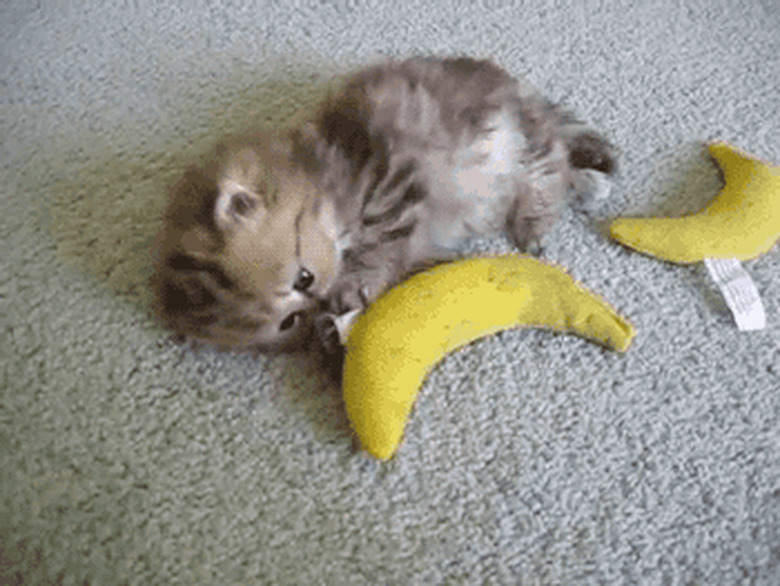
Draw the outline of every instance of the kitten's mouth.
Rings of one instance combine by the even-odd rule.
[[[307,299],[303,307],[286,315],[279,323],[278,328],[279,332],[288,333],[294,329],[300,329],[304,324],[304,322],[308,322],[307,325],[310,324],[312,316],[318,312],[327,311],[327,301],[314,295],[307,295]]]

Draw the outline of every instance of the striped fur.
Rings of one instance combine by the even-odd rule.
[[[188,172],[174,190],[159,241],[157,269],[153,282],[157,312],[165,324],[186,338],[228,348],[270,351],[290,349],[309,339],[315,317],[358,310],[410,272],[456,255],[468,238],[508,232],[522,249],[535,246],[550,227],[588,173],[612,173],[615,165],[612,147],[600,136],[489,61],[462,59],[415,59],[368,68],[346,79],[309,122],[287,133],[241,141],[223,149],[206,167]]]

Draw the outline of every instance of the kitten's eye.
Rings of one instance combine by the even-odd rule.
[[[280,324],[279,329],[281,331],[285,331],[290,329],[296,325],[300,318],[300,312],[295,312],[286,317]]]
[[[230,200],[230,212],[237,216],[245,216],[255,207],[255,203],[253,199],[249,194],[242,192],[238,192],[233,194]]]
[[[315,278],[313,274],[309,272],[306,268],[301,268],[299,271],[294,284],[293,287],[296,291],[303,292],[309,289],[314,282]]]

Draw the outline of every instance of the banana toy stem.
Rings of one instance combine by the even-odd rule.
[[[517,327],[537,327],[579,335],[619,351],[626,351],[636,333],[634,327],[603,301],[577,282],[563,270],[530,257],[512,255],[507,256],[466,259],[438,266],[412,277],[384,294],[358,318],[347,339],[343,383],[346,408],[354,429],[366,450],[377,458],[386,459],[393,455],[401,440],[405,424],[424,379],[432,367],[448,353],[476,339],[505,329]]]

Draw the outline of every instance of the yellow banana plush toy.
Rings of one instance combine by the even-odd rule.
[[[432,367],[449,352],[476,339],[501,330],[516,327],[536,327],[577,334],[620,351],[626,351],[635,334],[634,328],[608,305],[577,282],[563,270],[530,257],[512,255],[496,257],[472,258],[441,265],[412,277],[384,294],[358,318],[347,339],[343,381],[346,408],[354,429],[364,448],[377,458],[388,459],[394,454],[401,440],[404,428],[423,380]]]
[[[700,212],[679,218],[619,218],[612,223],[610,230],[612,237],[623,244],[643,253],[681,264],[699,262],[706,258],[735,258],[741,260],[753,259],[769,251],[780,238],[780,167],[771,165],[747,154],[724,142],[712,142],[707,146],[710,154],[722,170],[725,185],[719,194]]]

